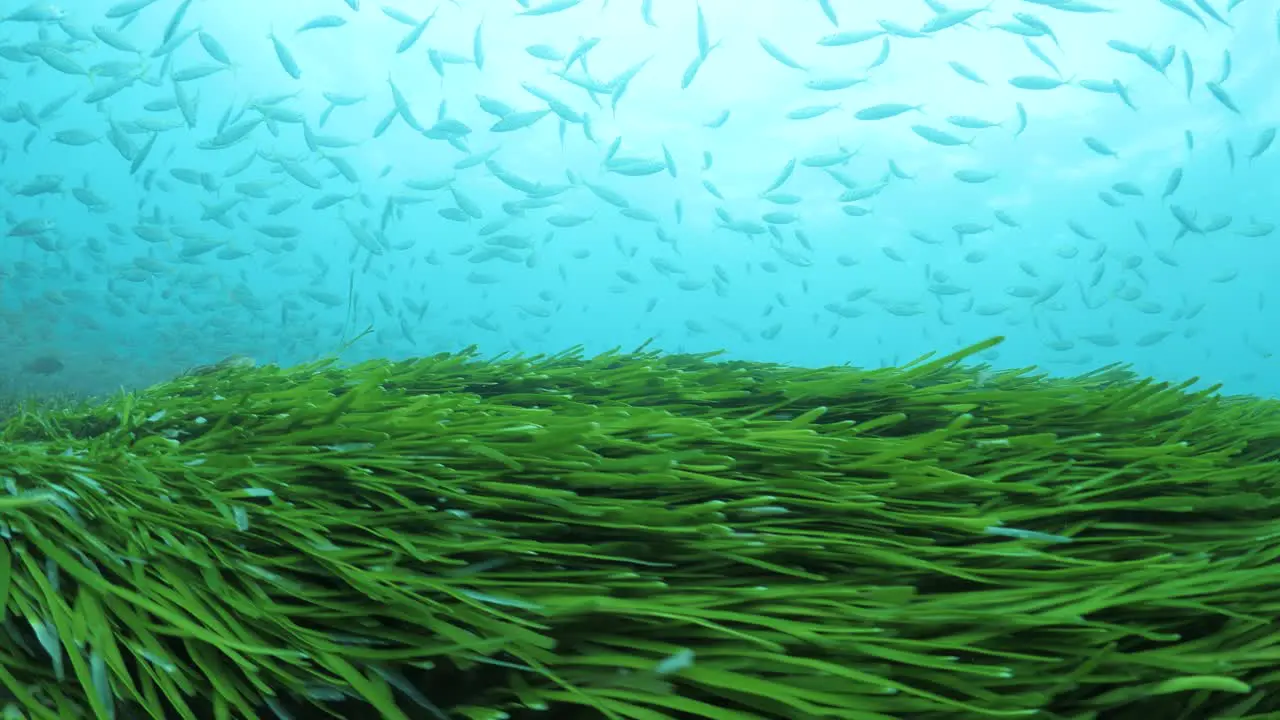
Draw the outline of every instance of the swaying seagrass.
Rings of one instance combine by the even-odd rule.
[[[959,365],[999,338],[955,354],[888,370],[808,369],[646,352],[484,360],[471,353],[343,367],[328,361],[288,369],[233,365],[82,407],[18,411],[0,428],[1,565],[0,700],[11,718],[609,718],[615,720],[805,718],[1261,718],[1280,711],[1280,443],[1280,404],[1141,380],[1117,367],[1066,380]]]

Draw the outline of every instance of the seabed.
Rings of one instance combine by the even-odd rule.
[[[0,426],[0,605],[0,702],[6,718],[360,718],[718,720],[1005,718],[1177,720],[1280,717],[1280,404],[1143,379],[1115,366],[1069,380],[968,364],[998,338],[957,353],[884,370],[811,369],[647,352],[484,359],[471,352],[412,360],[251,367],[235,363],[87,405],[22,409]]]

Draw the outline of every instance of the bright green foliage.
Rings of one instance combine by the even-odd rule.
[[[6,614],[0,642],[0,704],[29,719],[283,717],[716,719],[1071,718],[1262,718],[1280,707],[1280,405],[1142,381],[1115,367],[1069,381],[958,365],[995,340],[959,354],[888,370],[807,369],[648,353],[483,360],[469,353],[398,362],[223,369],[190,376],[86,408],[19,413],[0,429],[0,594]]]

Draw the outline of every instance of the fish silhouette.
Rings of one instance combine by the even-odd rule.
[[[30,361],[23,365],[23,370],[29,373],[41,375],[53,375],[63,370],[65,366],[58,358],[51,356],[43,356]]]

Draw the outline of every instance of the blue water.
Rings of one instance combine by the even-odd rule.
[[[478,346],[485,353],[631,348],[652,337],[655,347],[788,363],[886,365],[1004,334],[1008,342],[982,356],[999,367],[1037,365],[1064,376],[1118,361],[1163,379],[1202,378],[1237,393],[1280,394],[1276,348],[1280,143],[1267,144],[1280,114],[1274,79],[1280,42],[1276,2],[1098,0],[1097,4],[997,1],[960,24],[922,33],[960,18],[919,1],[741,0],[398,2],[73,1],[59,8],[37,2],[0,26],[5,214],[10,236],[0,239],[0,367],[8,390],[96,392],[148,383],[234,353],[289,364],[344,350],[345,358],[399,357]]]

